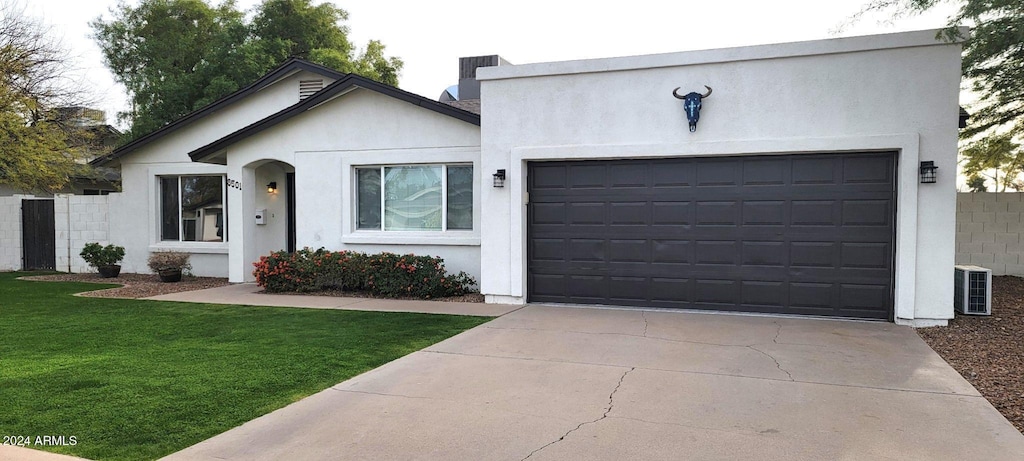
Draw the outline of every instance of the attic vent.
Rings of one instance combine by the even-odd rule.
[[[317,80],[299,80],[299,99],[301,100],[305,99],[310,96],[319,91],[324,87],[322,78]]]

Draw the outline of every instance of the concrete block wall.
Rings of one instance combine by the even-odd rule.
[[[1008,193],[957,193],[956,264],[966,264],[975,265],[991,269],[994,275],[1005,275],[1024,276],[1024,201],[1021,193],[1012,192]]]
[[[55,196],[55,234],[56,270],[76,273],[93,271],[79,255],[85,244],[91,242],[98,242],[104,245],[109,244],[109,203],[113,195],[97,196],[63,195]]]
[[[21,200],[27,198],[36,198],[30,195],[14,195],[10,196],[0,196],[0,271],[6,271],[21,270],[22,264]]]

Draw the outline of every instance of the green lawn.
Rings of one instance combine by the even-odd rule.
[[[50,436],[76,437],[77,445],[43,449],[95,459],[153,459],[172,453],[371,369],[490,320],[483,317],[215,305],[73,297],[72,293],[110,287],[96,284],[16,281],[17,273],[0,273],[0,435]]]

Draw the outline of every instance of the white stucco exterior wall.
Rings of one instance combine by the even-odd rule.
[[[525,165],[529,160],[813,153],[835,151],[898,150],[898,200],[895,310],[898,323],[939,324],[953,316],[950,276],[954,259],[955,176],[961,44],[937,41],[935,30],[895,34],[656,55],[484,68],[477,70],[482,84],[482,174],[506,168],[510,177],[503,189],[484,187],[481,194],[483,215],[481,259],[492,263],[482,266],[482,291],[491,302],[523,302],[525,295]],[[705,84],[715,91],[704,103],[697,132],[689,133],[681,102],[672,97],[671,90],[702,91]],[[918,184],[918,161],[933,160],[939,167],[937,184]]]
[[[130,153],[118,160],[121,167],[123,198],[117,206],[110,205],[109,212],[110,225],[109,232],[110,242],[127,248],[122,271],[128,273],[148,273],[147,260],[150,252],[171,250],[189,252],[194,275],[224,277],[228,275],[228,243],[194,242],[161,242],[159,233],[158,175],[194,175],[199,174],[226,175],[227,166],[193,163],[188,153],[294,104],[299,101],[298,82],[305,79],[323,79],[325,86],[334,81],[330,78],[304,71],[298,71],[245,98],[204,117]]]
[[[478,126],[369,90],[357,88],[278,125],[240,141],[226,149],[228,178],[242,181],[242,190],[229,189],[230,281],[252,281],[252,263],[271,249],[273,241],[280,241],[283,249],[284,237],[270,233],[270,225],[255,226],[252,211],[272,202],[266,191],[266,165],[283,164],[294,167],[296,182],[296,246],[340,250],[425,254],[443,257],[450,271],[465,271],[478,278],[480,274],[480,215],[476,212],[473,231],[423,232],[391,232],[355,231],[353,215],[355,195],[353,168],[359,165],[394,165],[454,163],[475,165],[474,209],[479,210],[481,176]]]

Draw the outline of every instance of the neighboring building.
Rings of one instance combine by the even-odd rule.
[[[687,308],[886,319],[917,325],[943,324],[953,316],[950,278],[954,256],[955,181],[961,44],[937,41],[931,31],[667,54],[512,66],[494,55],[461,60],[459,86],[434,101],[362,78],[293,59],[248,87],[118,149],[93,163],[121,167],[124,197],[110,216],[110,241],[126,246],[125,272],[143,271],[150,251],[190,251],[196,274],[227,276],[233,282],[251,281],[252,262],[272,250],[305,247],[442,255],[450,268],[477,275],[488,302],[545,302]],[[673,89],[705,92],[711,86],[694,132]],[[920,184],[919,169],[922,160],[940,166],[937,184]]]
[[[100,110],[79,106],[69,106],[53,109],[49,114],[49,120],[59,123],[69,134],[68,140],[69,146],[78,151],[78,160],[82,165],[70,179],[67,185],[55,193],[86,195],[105,195],[117,190],[120,175],[116,169],[101,167],[90,167],[87,163],[112,151],[120,138],[121,132],[114,127],[105,123],[105,113]],[[30,194],[38,196],[49,196],[53,194],[19,190],[0,183],[0,196],[11,196],[17,194]]]

